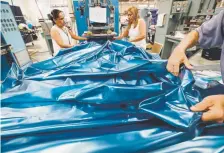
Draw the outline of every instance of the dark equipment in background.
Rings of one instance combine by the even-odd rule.
[[[6,2],[1,1],[1,28],[0,35],[1,33],[1,68],[2,76],[1,74],[1,79],[2,81],[8,72],[11,66],[12,62],[22,69],[24,69],[31,64],[32,64],[32,62],[28,53],[26,46],[19,30],[14,16],[8,3]]]
[[[22,34],[23,39],[26,44],[32,42],[33,44],[33,40],[37,40],[37,38],[38,38],[36,34],[35,29],[27,30],[29,29],[23,29],[25,30],[20,30],[21,36]],[[17,25],[22,24],[20,23],[26,24],[26,21],[24,16],[22,12],[20,7],[18,6],[10,5],[10,7],[15,18]]]
[[[201,56],[206,59],[209,60],[220,60],[221,54],[221,49],[219,48],[213,48],[209,49],[203,49],[202,54]]]
[[[10,5],[10,7],[15,18],[17,25],[19,25],[21,23],[25,23],[26,20],[25,19],[19,6]]]

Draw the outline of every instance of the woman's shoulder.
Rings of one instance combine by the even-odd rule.
[[[58,26],[54,25],[53,24],[52,28],[56,28]]]
[[[55,25],[51,27],[51,31],[53,31],[57,30],[57,27]]]
[[[145,23],[145,20],[143,18],[139,18],[138,22],[139,20],[139,23]]]
[[[59,33],[59,28],[58,27],[54,25],[55,26],[52,26],[50,31],[52,35],[53,34]]]
[[[58,26],[54,25],[53,27],[52,25],[51,32],[56,32],[57,33],[61,31],[61,30]]]

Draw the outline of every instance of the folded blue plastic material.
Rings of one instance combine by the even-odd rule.
[[[190,107],[201,100],[200,93],[193,88],[194,79],[191,72],[183,67],[178,78],[166,71],[166,61],[162,60],[127,42],[119,41],[107,42],[103,45],[92,42],[88,43],[84,43],[70,49],[60,51],[56,57],[30,66],[24,71],[13,65],[1,87],[2,91],[1,112],[1,143],[3,152],[72,152],[70,153],[79,152],[117,152],[148,152],[152,151],[165,152],[178,152],[182,149],[189,151],[193,151],[204,152],[205,144],[208,152],[222,152],[224,144],[224,135],[223,124],[205,124],[200,121],[201,113],[195,113],[190,110]]]

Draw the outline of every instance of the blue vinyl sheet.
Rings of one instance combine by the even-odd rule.
[[[182,66],[179,77],[175,77],[166,70],[166,65],[167,61],[161,59],[127,42],[121,41],[117,41],[111,42],[109,41],[104,44],[98,44],[94,42],[83,43],[70,49],[66,49],[59,52],[57,56],[51,59],[31,65],[23,71],[19,69],[16,65],[12,65],[11,69],[1,87],[1,138],[2,152],[61,152],[66,153],[107,152],[181,152],[185,150],[187,152],[223,152],[224,148],[224,125],[212,123],[201,123],[201,113],[191,112],[190,107],[201,101],[204,96],[208,95],[207,91],[198,90],[193,87],[194,79],[191,71]],[[221,91],[214,88],[213,91]],[[220,88],[224,89],[222,85]]]

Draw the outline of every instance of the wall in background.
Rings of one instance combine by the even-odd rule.
[[[11,0],[13,1],[9,0],[3,0],[9,2],[10,6],[11,5],[19,6],[21,8],[22,12],[26,19],[32,21],[32,23],[36,25],[37,23],[38,25],[38,18],[42,17],[41,16],[36,6],[35,0]]]
[[[66,20],[70,21],[71,18],[69,18],[75,16],[71,13],[73,13],[72,2],[72,0],[36,0],[40,9],[42,14],[43,14],[44,18],[47,18],[47,14],[49,14],[50,13],[52,9],[58,9],[62,10],[65,14],[66,18]],[[41,18],[42,18],[40,13],[37,7],[35,0],[3,0],[9,2],[9,3],[11,6],[13,2],[13,5],[20,6],[21,9],[23,13],[27,20],[30,20],[34,25],[38,25],[39,24],[38,19]],[[147,6],[153,8],[151,7],[156,7],[156,0],[142,1],[132,1],[130,0],[130,2],[120,2],[119,5],[119,9],[120,13],[124,13],[129,7],[134,6],[141,7]]]
[[[47,18],[47,14],[49,14],[53,8],[62,10],[65,14],[67,18],[65,19],[70,20],[69,16],[68,1],[69,0],[34,0],[3,0],[5,1],[12,5],[12,4],[20,7],[22,11],[24,16],[25,16],[26,20],[30,20],[34,25],[39,25],[39,19],[42,18],[41,14],[42,13],[43,17],[45,18]],[[37,5],[38,4],[39,7],[41,11],[40,13],[38,9]],[[36,5],[36,1],[37,1],[37,3]]]
[[[155,8],[156,6],[156,1],[154,0],[150,0],[148,1],[142,1],[134,2],[136,1],[124,2],[119,2],[119,11],[122,15],[126,10],[127,12],[128,8],[134,6],[138,8],[142,7],[146,8],[145,7],[151,8]]]

